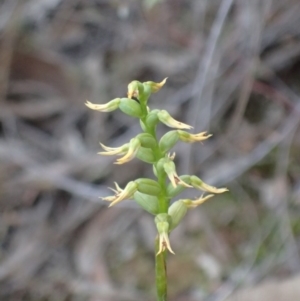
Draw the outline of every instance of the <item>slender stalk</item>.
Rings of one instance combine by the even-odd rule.
[[[166,251],[165,251],[155,256],[155,263],[156,281],[157,297],[157,301],[166,301],[167,299],[167,281],[166,260]],[[156,237],[155,242],[155,253],[157,254],[159,247],[159,239],[160,238]]]

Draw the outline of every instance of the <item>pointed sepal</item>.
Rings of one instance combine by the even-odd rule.
[[[128,183],[124,189],[121,189],[117,183],[115,181],[115,185],[116,189],[111,189],[114,193],[115,191],[115,195],[102,198],[102,200],[107,201],[112,203],[108,206],[110,207],[115,205],[123,200],[132,198],[132,197],[137,190],[138,185],[134,182],[132,181]]]
[[[190,183],[194,188],[207,192],[217,194],[223,193],[228,191],[228,189],[226,188],[217,188],[213,186],[209,185],[204,182],[199,178],[198,177],[193,175],[193,176],[190,177]]]
[[[207,134],[207,132],[203,132],[196,134],[192,134],[185,131],[179,130],[177,132],[180,140],[184,142],[191,143],[203,141],[211,137],[212,136],[211,134]]]
[[[128,148],[128,150],[126,154],[122,157],[116,160],[115,164],[123,164],[130,161],[134,158],[135,158],[141,146],[140,140],[136,138],[132,138],[129,143]]]
[[[150,81],[146,82],[143,83],[144,86],[149,86],[151,90],[151,93],[155,93],[159,91],[165,84],[167,80],[167,78],[165,78],[165,79],[158,83]]]
[[[91,102],[87,100],[85,104],[90,109],[102,112],[110,112],[115,110],[118,109],[120,104],[121,100],[120,98],[115,98],[117,99],[114,99],[105,104],[97,104],[91,103]]]
[[[193,127],[187,124],[180,122],[176,120],[165,110],[160,110],[157,115],[159,120],[163,123],[169,127],[179,129],[192,129]]]

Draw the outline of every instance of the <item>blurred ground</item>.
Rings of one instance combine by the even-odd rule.
[[[196,132],[208,130],[215,135],[202,145],[179,144],[176,149],[179,174],[196,174],[211,184],[230,188],[230,192],[212,200],[197,210],[191,211],[183,223],[170,237],[176,255],[168,258],[170,301],[206,301],[237,300],[241,301],[300,300],[299,284],[300,192],[300,4],[299,0],[62,0],[1,0],[0,5],[0,300],[53,301],[86,300],[96,301],[131,300],[154,300],[153,242],[155,235],[153,219],[130,201],[109,210],[98,197],[108,194],[107,187],[116,181],[122,185],[138,177],[152,175],[148,167],[137,161],[116,167],[111,159],[98,156],[99,141],[110,146],[124,144],[140,130],[135,121],[119,113],[101,114],[88,109],[83,105],[86,99],[96,103],[104,103],[116,97],[125,96],[128,83],[134,79],[159,81],[169,76],[167,84],[151,101],[150,106],[169,110],[176,118],[193,125]],[[235,290],[248,288],[235,296]],[[160,126],[161,135],[167,129]]]

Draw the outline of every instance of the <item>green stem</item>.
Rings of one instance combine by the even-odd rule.
[[[155,256],[155,263],[156,283],[157,297],[157,301],[167,301],[167,283],[166,260],[166,251],[165,251]],[[166,172],[158,172],[157,177],[158,182],[162,189],[160,196],[158,196],[159,208],[159,213],[168,213],[169,201],[166,192]],[[156,144],[153,149],[155,156],[156,160],[155,165],[164,156],[159,149],[159,145],[156,134],[156,127],[152,128],[146,128],[146,132],[147,132],[153,136],[156,142]],[[143,123],[146,125],[147,110],[146,106],[141,103],[141,105],[144,115],[142,119]],[[155,242],[155,254],[157,254],[159,250],[159,239],[160,238],[156,237]]]
[[[156,281],[157,297],[157,301],[166,301],[167,299],[167,281],[166,260],[166,251],[165,251],[155,256],[155,263]],[[155,251],[156,255],[159,249],[159,241],[158,237],[156,237],[155,242]]]
[[[166,195],[166,174],[164,173],[162,174],[158,174],[158,183],[160,184],[162,191],[160,195],[158,196],[159,208],[159,213],[168,213],[169,203],[169,202]]]

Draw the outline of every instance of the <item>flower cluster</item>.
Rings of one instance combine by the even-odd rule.
[[[107,156],[115,155],[120,157],[116,159],[115,164],[123,164],[137,158],[153,166],[153,170],[156,180],[146,178],[142,178],[129,182],[123,190],[116,182],[113,190],[114,195],[101,198],[105,201],[110,202],[110,207],[126,199],[133,199],[144,209],[155,216],[155,222],[158,233],[158,246],[157,255],[167,250],[173,254],[169,239],[169,234],[180,222],[186,214],[189,209],[195,208],[216,194],[222,193],[228,191],[227,188],[217,188],[204,183],[201,179],[194,175],[178,175],[174,161],[175,154],[168,153],[175,145],[179,141],[190,143],[203,141],[213,136],[204,132],[194,134],[184,131],[192,129],[192,126],[176,120],[165,110],[150,110],[148,106],[148,100],[151,94],[159,91],[163,86],[167,79],[165,79],[159,83],[149,81],[142,83],[138,81],[132,81],[128,86],[127,98],[117,98],[112,100],[105,104],[94,104],[88,101],[86,102],[86,106],[93,110],[104,112],[111,112],[118,109],[128,115],[139,119],[143,132],[132,139],[127,143],[118,147],[110,147],[100,144],[104,151],[98,153]],[[173,198],[187,188],[194,188],[203,192],[202,196],[194,200],[188,199],[180,199],[171,204],[170,203]],[[160,122],[173,129],[158,139],[156,135],[156,128],[159,122]],[[166,183],[168,178],[169,184]]]

